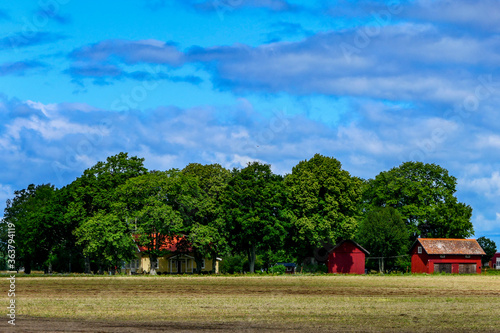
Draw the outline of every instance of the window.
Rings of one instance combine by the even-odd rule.
[[[160,260],[158,257],[157,259],[155,268],[158,269],[159,269],[159,264]]]
[[[440,258],[444,259],[445,257],[445,255],[440,255]]]
[[[465,258],[470,258],[470,255],[466,255]]]
[[[202,259],[202,269],[205,269],[205,259]]]
[[[418,246],[417,251],[418,249],[418,254],[422,254],[422,247],[420,246]]]

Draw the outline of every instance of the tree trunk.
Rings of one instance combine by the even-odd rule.
[[[197,274],[201,274],[202,272],[202,259],[204,259],[200,256],[196,255],[195,257],[196,267],[196,272]]]
[[[157,275],[156,270],[156,268],[157,256],[152,254],[150,256],[150,275]]]
[[[84,257],[85,263],[85,274],[89,274],[91,273],[90,266],[90,258],[87,256]]]
[[[31,274],[31,257],[26,257],[25,261],[24,262],[24,270],[25,268],[24,273],[27,274]]]
[[[248,251],[249,268],[250,272],[250,273],[254,273],[255,271],[256,250],[256,247],[253,243]]]
[[[386,259],[382,257],[380,258],[379,259],[379,273],[384,273],[385,269],[384,271],[384,259]]]
[[[43,273],[48,274],[50,274],[48,275],[52,274],[52,259],[53,253],[51,249],[48,256],[48,261],[47,259],[48,264],[45,272]]]

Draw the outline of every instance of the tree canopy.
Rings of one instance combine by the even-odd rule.
[[[482,257],[482,262],[483,264],[489,262],[489,261],[493,256],[496,253],[497,249],[496,243],[490,239],[483,236],[484,237],[479,237],[477,240],[478,243],[486,254],[486,255]]]
[[[464,238],[473,235],[473,226],[471,222],[472,208],[464,203],[460,203],[454,195],[456,191],[456,178],[450,175],[447,170],[435,164],[425,164],[421,162],[407,162],[388,171],[381,172],[374,179],[370,179],[367,183],[363,198],[366,207],[393,207],[402,215],[414,241],[418,236],[423,237]]]
[[[245,167],[229,170],[217,164],[203,165],[191,162],[183,170],[149,171],[143,165],[144,159],[119,153],[87,169],[73,182],[59,189],[49,184],[33,185],[15,192],[14,198],[8,200],[3,219],[0,223],[0,242],[7,242],[7,223],[14,223],[17,229],[16,248],[18,266],[23,265],[27,274],[32,269],[87,272],[113,268],[136,257],[138,245],[154,264],[158,258],[172,251],[193,256],[200,274],[203,258],[212,258],[214,271],[217,257],[248,258],[240,266],[250,271],[271,266],[280,261],[304,262],[307,257],[312,257],[318,248],[354,237],[375,256],[388,257],[402,255],[416,237],[450,237],[463,238],[472,235],[471,207],[458,201],[455,196],[456,179],[440,166],[408,161],[367,181],[350,175],[335,158],[317,154],[293,167],[292,172],[284,177],[273,173],[270,165],[259,162],[250,162]],[[182,241],[175,248],[168,246],[173,239]],[[6,253],[0,250],[1,262],[5,264]],[[491,244],[484,238],[482,245],[486,250]],[[156,274],[155,265],[151,265],[150,274]]]
[[[409,236],[408,231],[402,217],[398,211],[391,207],[375,207],[366,214],[359,227],[356,238],[361,245],[370,252],[370,256],[376,257],[380,257],[379,264],[380,273],[384,271],[384,259],[388,257],[395,257],[401,255],[405,255],[409,246]]]
[[[314,248],[328,242],[335,244],[338,240],[352,238],[357,228],[358,206],[360,202],[362,193],[362,180],[356,177],[352,177],[349,173],[341,168],[341,164],[337,159],[317,154],[308,161],[302,161],[292,169],[292,173],[286,176],[284,181],[287,195],[287,206],[285,214],[291,225],[291,242],[296,254],[300,256],[311,255]]]
[[[266,249],[277,247],[282,243],[286,234],[286,227],[280,215],[280,211],[284,203],[284,197],[281,176],[273,174],[269,165],[254,162],[241,169],[234,169],[232,178],[230,179],[224,200],[231,244],[236,251],[241,251],[247,254],[251,273],[254,269],[257,249]]]

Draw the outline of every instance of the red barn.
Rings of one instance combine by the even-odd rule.
[[[481,258],[485,253],[475,239],[454,239],[432,238],[418,238],[410,249],[412,268],[412,273],[432,273],[436,272],[457,273],[480,273],[481,269]]]
[[[356,274],[365,274],[365,256],[370,254],[369,252],[352,240],[343,240],[330,250],[328,258],[328,272],[331,273]]]
[[[500,252],[497,252],[491,259],[489,262],[489,267],[495,269],[500,270]]]

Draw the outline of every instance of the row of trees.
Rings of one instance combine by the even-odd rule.
[[[406,253],[409,246],[417,237],[467,237],[472,235],[471,207],[456,200],[455,193],[456,179],[440,166],[415,162],[408,162],[367,180],[351,176],[336,159],[319,155],[297,164],[287,176],[273,174],[270,165],[253,162],[243,168],[228,170],[217,164],[205,165],[191,163],[181,170],[149,171],[143,165],[143,159],[120,153],[88,169],[72,183],[59,189],[49,184],[28,187],[15,193],[15,197],[8,201],[0,228],[2,242],[7,240],[7,222],[16,225],[16,261],[28,274],[32,269],[85,272],[115,266],[134,258],[137,244],[146,247],[152,263],[165,252],[161,249],[165,238],[183,235],[184,246],[179,246],[178,252],[191,248],[199,269],[204,257],[214,258],[232,254],[247,255],[250,271],[254,272],[257,255],[268,265],[278,261],[292,261],[301,262],[327,243],[333,244],[341,239],[356,239],[374,255],[397,256]]]

